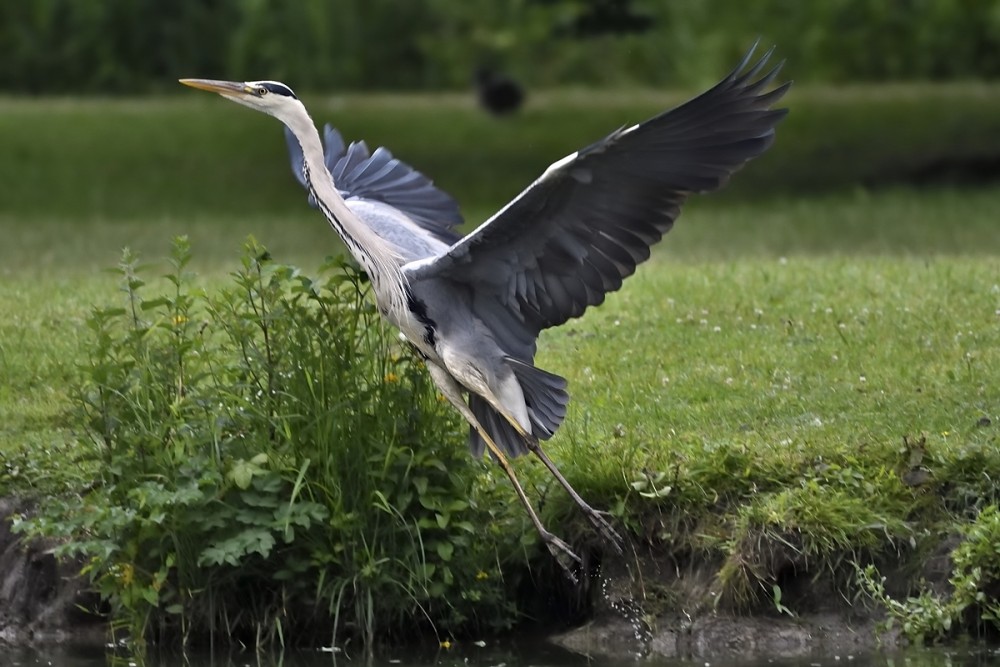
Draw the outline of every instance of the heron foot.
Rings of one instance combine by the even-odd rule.
[[[578,584],[577,578],[573,571],[574,565],[578,566],[582,564],[582,559],[571,549],[567,543],[555,535],[547,531],[541,531],[540,536],[550,553],[573,584]]]
[[[596,510],[587,503],[572,486],[542,449],[538,440],[533,436],[528,436],[527,441],[528,449],[538,457],[578,506],[597,531],[614,549],[620,555],[624,555],[623,539],[604,516],[612,516],[608,513]]]
[[[623,544],[623,539],[620,535],[613,527],[606,517],[610,517],[611,513],[604,511],[597,510],[586,504],[582,504],[581,509],[587,518],[605,541],[611,545],[618,555],[624,555]]]

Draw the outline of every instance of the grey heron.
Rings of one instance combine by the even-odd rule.
[[[283,121],[292,140],[293,161],[310,197],[370,279],[381,314],[398,329],[425,363],[436,386],[470,425],[470,448],[478,457],[487,449],[508,477],[543,542],[572,579],[572,564],[581,560],[568,544],[545,528],[517,478],[510,459],[529,453],[539,458],[596,529],[620,554],[621,538],[604,515],[581,498],[542,449],[539,441],[551,438],[564,419],[569,396],[564,378],[534,366],[537,338],[542,330],[560,325],[604,301],[650,254],[650,248],[671,228],[689,194],[716,191],[747,161],[760,155],[773,143],[775,128],[788,110],[772,108],[791,84],[773,85],[782,64],[765,71],[770,51],[751,66],[752,48],[730,74],[702,95],[639,124],[623,128],[552,164],[536,181],[475,230],[461,238],[453,230],[460,217],[452,200],[421,175],[380,148],[370,155],[363,143],[346,148],[337,133],[327,130],[328,156],[308,111],[287,85],[272,81],[235,82],[184,78],[182,84],[216,93]]]

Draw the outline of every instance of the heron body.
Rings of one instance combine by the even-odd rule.
[[[620,537],[601,512],[592,509],[575,491],[538,444],[554,435],[565,417],[568,398],[565,379],[533,365],[539,332],[578,316],[616,290],[672,226],[689,194],[717,190],[743,163],[763,153],[774,140],[774,128],[787,111],[773,108],[790,84],[771,87],[781,65],[762,74],[769,53],[749,67],[752,50],[728,77],[695,99],[644,122],[620,130],[552,164],[534,183],[469,235],[461,238],[453,229],[463,221],[454,200],[382,147],[371,153],[362,141],[346,146],[338,132],[326,127],[326,150],[306,109],[286,85],[275,82],[224,82],[189,78],[182,83],[217,93],[283,120],[295,174],[371,281],[377,305],[384,317],[399,329],[423,360],[440,391],[470,424],[470,447],[477,456],[487,449],[506,472],[545,544],[569,573],[577,556],[567,544],[545,529],[519,483],[509,459],[530,452],[540,459],[611,545],[620,551]]]
[[[528,432],[531,428],[524,394],[505,360],[505,354],[483,322],[474,316],[469,286],[432,276],[411,278],[409,268],[448,250],[449,246],[418,225],[412,223],[406,215],[385,203],[366,199],[344,200],[336,190],[326,168],[324,152],[317,132],[308,116],[297,115],[288,127],[303,153],[302,178],[312,198],[343,240],[350,253],[371,278],[377,304],[384,317],[401,331],[432,370],[439,385],[451,377],[462,389],[484,398],[500,413],[515,418],[523,431]],[[323,178],[314,178],[312,173],[323,173]]]

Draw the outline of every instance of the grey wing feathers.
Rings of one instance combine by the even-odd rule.
[[[355,198],[379,201],[397,208],[444,243],[452,244],[461,237],[453,229],[464,222],[458,206],[451,196],[434,186],[431,180],[394,156],[386,148],[378,147],[373,154],[363,140],[346,145],[340,133],[328,124],[324,130],[326,164],[338,189],[345,199]],[[291,131],[286,128],[285,133],[293,172],[301,184],[305,186],[302,164],[303,160],[301,148]],[[310,194],[310,204],[315,206],[315,202]]]
[[[767,91],[782,65],[760,76],[770,53],[748,69],[752,49],[734,71],[713,88],[684,104],[633,127],[619,130],[550,167],[540,178],[486,223],[434,260],[415,267],[412,277],[438,277],[473,285],[475,294],[491,293],[493,303],[476,311],[494,331],[508,329],[509,353],[522,359],[532,358],[535,346],[523,344],[543,329],[556,326],[604,300],[606,293],[616,290],[672,226],[689,194],[717,190],[746,162],[764,152],[774,141],[774,128],[787,111],[770,107],[787,91],[788,83]]]

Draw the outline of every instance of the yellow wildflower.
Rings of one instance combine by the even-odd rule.
[[[477,572],[476,576],[476,580],[484,580],[489,578],[489,574],[485,571],[481,570]]]
[[[384,380],[387,383],[395,383],[399,381],[398,377],[394,372],[385,373]]]
[[[440,647],[446,650],[450,649],[452,647],[452,643],[447,639],[444,640],[440,642]]]
[[[182,325],[188,321],[188,318],[182,315],[176,315],[172,318],[172,322],[174,326],[178,326]]]

